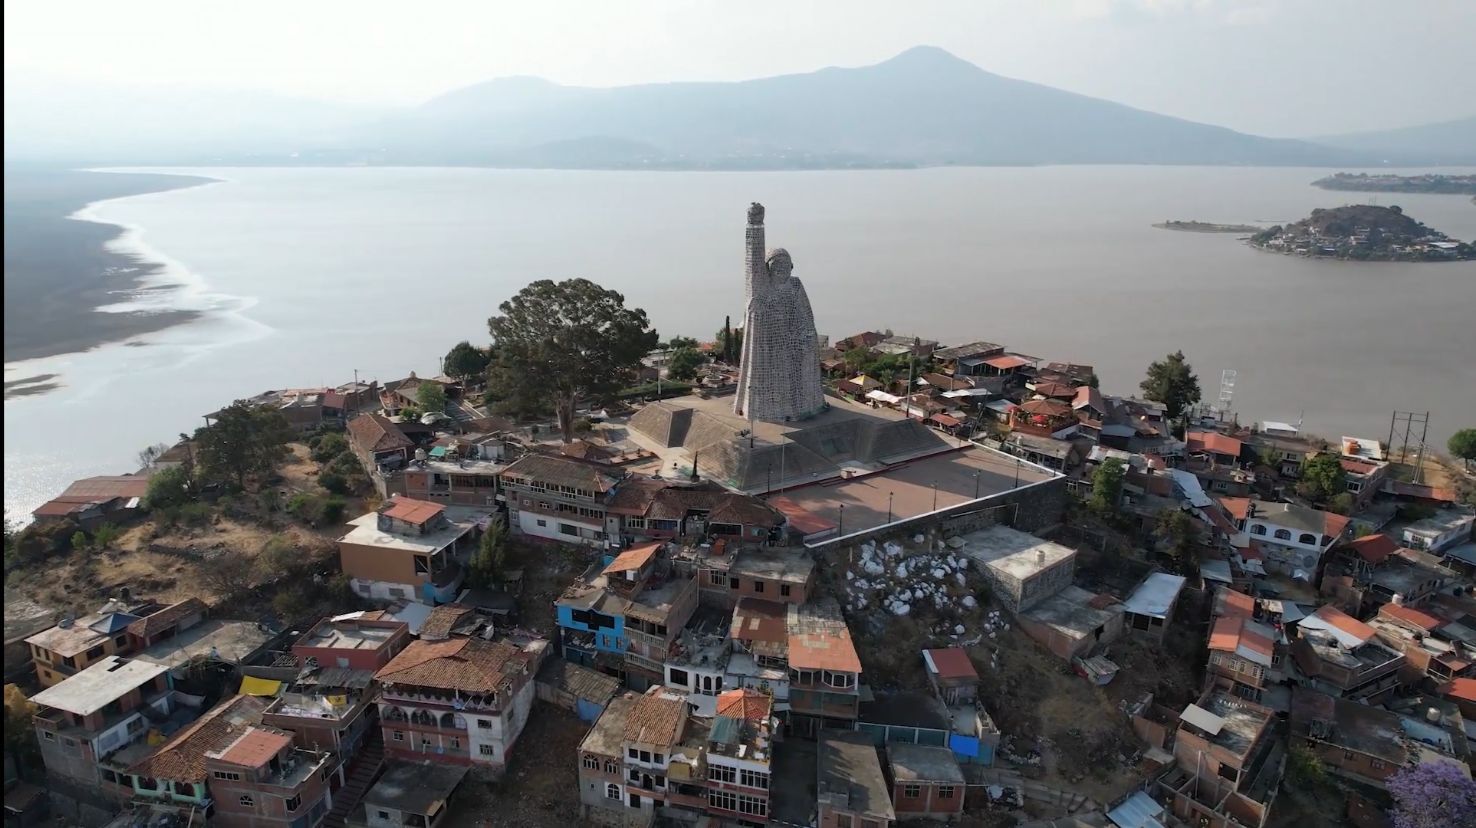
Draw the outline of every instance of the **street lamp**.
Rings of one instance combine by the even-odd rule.
[[[893,492],[888,492],[888,506],[887,519],[886,523],[889,524],[892,522],[893,508]]]
[[[765,495],[771,493],[772,489],[772,460],[768,464],[766,471],[766,486]]]
[[[937,510],[938,491],[938,484],[936,480],[932,485],[933,487],[933,503],[932,510],[935,511]]]
[[[838,531],[838,536],[844,536],[843,524],[844,518],[844,512],[845,504],[839,504]]]
[[[977,470],[973,473],[975,486],[974,489],[974,498],[976,501],[979,497],[980,476],[981,472]]]
[[[1016,461],[1015,483],[1014,484],[1015,488],[1019,487],[1021,468],[1021,460],[1017,456]]]

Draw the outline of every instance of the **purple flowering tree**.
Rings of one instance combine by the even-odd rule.
[[[1469,778],[1455,763],[1441,761],[1426,763],[1400,771],[1387,780],[1387,787],[1395,802],[1392,814],[1395,828],[1447,828],[1476,825],[1476,782]]]

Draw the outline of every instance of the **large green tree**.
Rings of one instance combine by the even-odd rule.
[[[1201,399],[1201,392],[1197,377],[1193,372],[1182,351],[1178,351],[1150,364],[1146,378],[1139,385],[1148,399],[1164,404],[1169,419],[1176,419]]]
[[[742,327],[733,327],[726,325],[717,331],[715,339],[721,349],[721,355],[723,362],[730,365],[737,366],[741,358],[744,332]]]
[[[289,453],[285,445],[294,437],[291,428],[283,414],[276,407],[257,405],[243,401],[238,401],[214,415],[214,422],[197,430],[193,438],[197,468],[207,480],[227,480],[244,489],[250,479],[262,479],[271,474]]]
[[[473,586],[487,588],[496,585],[501,576],[507,553],[507,540],[506,529],[501,521],[494,519],[489,525],[482,537],[477,550],[469,562],[469,575]]]
[[[449,376],[467,383],[485,372],[491,360],[490,352],[472,345],[467,341],[463,341],[453,346],[443,359],[443,371]]]
[[[1155,530],[1164,550],[1171,556],[1185,564],[1195,564],[1199,538],[1199,528],[1197,522],[1184,511],[1179,509],[1168,509],[1159,513],[1155,525]]]
[[[553,407],[565,442],[572,441],[575,409],[582,400],[610,396],[631,384],[641,360],[659,341],[643,310],[625,307],[623,295],[582,278],[557,282],[545,280],[535,281],[500,306],[501,313],[487,320],[498,355],[490,373],[493,389],[501,396],[514,398],[527,392],[547,401]]]
[[[1116,508],[1121,498],[1125,468],[1121,460],[1110,456],[1098,466],[1093,475],[1091,496],[1088,504],[1092,511],[1100,515],[1108,514]]]
[[[1448,441],[1447,448],[1455,458],[1462,460],[1468,468],[1476,459],[1476,428],[1467,428],[1456,432]]]
[[[447,402],[446,390],[437,382],[422,381],[417,389],[416,398],[419,409],[425,413],[444,414]]]
[[[699,368],[705,361],[705,357],[693,347],[682,347],[677,349],[671,354],[668,366],[668,376],[674,380],[685,381],[695,379]]]
[[[1339,457],[1330,453],[1323,452],[1316,455],[1303,464],[1296,489],[1301,496],[1320,504],[1328,502],[1337,495],[1346,491],[1345,475]]]

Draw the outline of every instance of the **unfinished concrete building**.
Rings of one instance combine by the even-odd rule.
[[[802,282],[792,277],[793,264],[788,252],[781,248],[765,253],[764,207],[756,202],[749,207],[745,243],[745,294],[746,310],[741,368],[734,408],[735,413],[748,419],[782,422],[803,419],[821,412],[826,406],[820,378],[818,342],[812,310]]]

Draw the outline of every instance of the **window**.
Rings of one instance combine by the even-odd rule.
[[[1250,533],[1258,535],[1265,535],[1267,530],[1265,526],[1260,524],[1252,524],[1250,528]]]
[[[495,747],[492,745],[484,744],[479,746],[480,748],[480,754],[484,756],[495,756]]]
[[[767,790],[769,782],[769,775],[761,772],[745,769],[740,770],[740,782],[743,786]]]
[[[676,668],[668,668],[668,684],[676,685],[685,689],[690,687],[690,678],[688,673],[684,670]]]
[[[96,646],[87,651],[87,660],[90,662],[102,656],[104,649],[102,646]]]
[[[573,536],[577,537],[579,535],[579,531],[578,527],[568,524],[561,523],[559,526],[560,533],[567,536]]]
[[[382,820],[386,820],[390,819],[390,813],[383,810],[378,810],[378,817]]]
[[[595,756],[585,756],[582,760],[582,765],[585,769],[596,770],[600,769],[600,762]]]
[[[726,791],[715,790],[709,792],[709,806],[715,808],[731,811],[737,811],[738,798],[736,794]]]
[[[905,784],[903,790],[904,797],[909,798],[918,798],[921,794],[921,787],[917,784]]]
[[[634,748],[628,748],[628,759],[635,760],[639,758],[639,751]]]
[[[740,579],[733,577],[729,579],[729,587],[734,590],[738,589],[740,584]]]
[[[639,769],[632,768],[628,770],[628,777],[631,782],[638,783],[641,776]]]
[[[939,799],[950,799],[954,797],[955,793],[955,788],[952,786],[945,785],[939,787],[937,790],[937,795]]]
[[[416,555],[414,558],[414,569],[416,574],[421,575],[430,574],[430,561],[428,556]]]
[[[238,772],[222,771],[217,770],[213,772],[214,778],[231,781],[240,781],[241,776]]]
[[[1298,537],[1298,542],[1305,545],[1317,545],[1317,540],[1316,536],[1310,533],[1303,533]]]
[[[43,738],[48,741],[55,741],[56,736],[53,732],[49,731],[42,731]]]
[[[604,772],[611,774],[618,773],[618,764],[612,760],[607,759],[604,763]]]
[[[1381,760],[1373,759],[1371,765],[1374,770],[1380,770],[1385,768],[1385,762]]]
[[[477,723],[478,727],[482,729],[490,729],[493,727],[493,723],[490,719],[478,718]]]
[[[708,780],[732,784],[736,782],[737,776],[735,768],[721,765],[710,764],[708,770]]]
[[[655,753],[653,757],[653,763],[659,765],[664,765],[664,755],[661,753]]]
[[[609,782],[606,787],[606,798],[614,800],[619,800],[622,798],[620,786]]]
[[[451,737],[450,742],[450,747],[453,749],[460,749],[461,745],[459,737]]]
[[[626,524],[627,528],[636,529],[645,528],[646,522],[644,518],[626,518]]]
[[[1284,529],[1276,529],[1274,535],[1277,540],[1290,540],[1292,536],[1290,530]]]
[[[239,799],[239,803],[241,807],[254,809],[254,801],[252,797],[248,795],[242,795]]]
[[[840,689],[847,689],[854,686],[856,678],[853,674],[842,672],[835,672],[827,670],[823,673],[825,683],[832,687]]]
[[[765,583],[761,581],[756,579],[754,582],[754,592],[759,595],[765,591]]]
[[[118,783],[121,781],[118,774],[111,770],[103,769],[101,772],[102,779],[106,782],[113,783]]]
[[[791,586],[787,584],[781,584],[779,588],[779,593],[781,597],[790,597],[791,593]]]
[[[835,817],[836,828],[853,828],[853,817],[848,814],[837,814]]]
[[[405,735],[403,731],[393,731],[393,741],[404,741],[404,735]]]
[[[639,760],[644,763],[651,763],[652,759],[651,752],[642,750],[639,754]]]
[[[535,524],[539,527],[547,527],[547,521],[542,519],[537,519]]]
[[[431,741],[427,738],[423,737],[421,741],[421,747],[422,751],[429,751],[432,745]]]
[[[285,807],[288,812],[294,812],[301,806],[301,798],[300,794],[285,800]]]
[[[708,579],[710,584],[720,586],[726,585],[727,581],[727,577],[725,573],[715,570],[711,570],[708,574]]]

